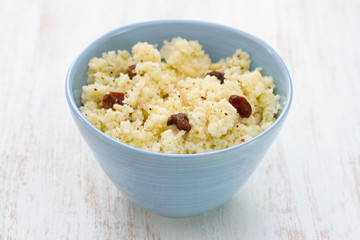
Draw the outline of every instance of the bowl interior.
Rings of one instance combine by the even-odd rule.
[[[82,86],[86,85],[88,64],[89,60],[93,57],[100,57],[103,52],[120,49],[131,51],[131,47],[138,42],[147,42],[151,44],[157,44],[160,49],[164,40],[170,40],[174,37],[180,36],[189,40],[199,40],[199,41],[206,53],[208,53],[213,62],[223,58],[230,57],[239,48],[249,53],[252,61],[251,68],[263,67],[263,75],[268,75],[273,77],[276,85],[276,93],[281,96],[281,104],[286,101],[285,107],[280,111],[285,111],[290,105],[292,90],[289,74],[282,60],[270,46],[261,40],[244,32],[234,29],[216,24],[192,21],[178,21],[159,21],[135,24],[117,29],[101,37],[84,50],[75,61],[70,69],[68,79],[70,79],[70,96],[75,103],[77,107],[81,106],[80,98],[82,91]]]

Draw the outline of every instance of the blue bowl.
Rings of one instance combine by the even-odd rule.
[[[198,214],[221,205],[237,192],[257,166],[277,136],[284,122],[290,108],[292,97],[292,84],[287,68],[277,53],[265,42],[244,32],[228,27],[206,22],[173,20],[140,23],[119,28],[103,36],[91,44],[75,59],[68,72],[66,80],[66,97],[75,121],[82,135],[105,172],[120,191],[129,199],[146,210],[162,215],[176,217],[188,216]],[[155,153],[134,148],[116,141],[105,135],[88,122],[79,111],[82,88],[86,84],[88,64],[89,60],[95,56],[100,57],[102,52],[120,49],[130,50],[133,45],[140,41],[144,41],[161,46],[164,40],[169,40],[178,36],[191,40],[198,40],[214,62],[221,58],[232,56],[236,49],[240,48],[249,53],[252,61],[251,69],[259,66],[263,67],[263,74],[273,76],[276,86],[276,93],[281,96],[281,104],[285,101],[275,123],[265,131],[251,140],[237,146],[222,150],[203,154],[171,154]]]

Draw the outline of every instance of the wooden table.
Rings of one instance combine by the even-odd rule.
[[[167,1],[110,1],[18,1],[1,1],[0,16],[0,103],[0,239],[250,239],[360,239],[360,9],[360,2],[356,0],[337,1],[333,0],[257,1]],[[223,24],[246,31],[263,39],[275,48],[285,61],[293,78],[294,90],[293,105],[283,130],[260,165],[240,191],[226,204],[216,209],[198,216],[177,219],[158,216],[139,208],[125,198],[111,183],[97,163],[76,128],[67,105],[64,92],[65,75],[70,64],[80,51],[99,36],[115,28],[137,22],[168,18],[205,20]]]

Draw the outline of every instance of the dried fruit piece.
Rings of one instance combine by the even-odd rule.
[[[223,84],[224,82],[225,76],[224,78],[224,73],[223,73],[216,71],[212,71],[208,73],[205,75],[214,76],[219,80],[220,80],[220,84]]]
[[[177,113],[179,114],[174,114],[169,117],[167,122],[167,126],[169,126],[173,124],[175,124],[179,130],[184,130],[188,132],[191,128],[187,114],[183,113]]]
[[[130,65],[127,70],[127,73],[130,79],[132,79],[136,74],[135,70],[136,66],[137,65]]]
[[[103,100],[103,105],[105,109],[113,108],[114,111],[113,105],[115,104],[124,105],[123,102],[125,93],[115,92],[111,92],[108,94],[104,95]]]
[[[236,95],[232,95],[229,97],[229,101],[231,105],[235,108],[242,118],[247,118],[251,116],[252,110],[251,106],[247,100],[246,98]]]

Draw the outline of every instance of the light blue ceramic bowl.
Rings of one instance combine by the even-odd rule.
[[[255,169],[275,139],[283,124],[290,107],[292,96],[292,84],[287,68],[279,56],[268,44],[257,38],[239,30],[211,23],[192,21],[167,20],[141,23],[119,28],[101,37],[85,49],[75,60],[69,69],[66,81],[66,92],[67,100],[76,123],[82,135],[105,172],[120,191],[129,199],[146,210],[162,215],[177,217],[195,215],[216,207],[227,201],[244,183]],[[223,150],[209,153],[191,155],[154,153],[134,148],[113,140],[92,126],[82,115],[79,110],[82,87],[86,84],[87,74],[87,65],[90,59],[95,56],[101,56],[101,52],[120,49],[130,50],[133,45],[140,41],[144,41],[161,46],[164,41],[179,36],[200,42],[213,61],[232,55],[236,49],[241,48],[250,54],[252,61],[252,68],[262,66],[264,75],[272,75],[277,86],[276,93],[282,97],[282,101],[286,101],[274,124],[260,135],[249,141],[240,145]]]

